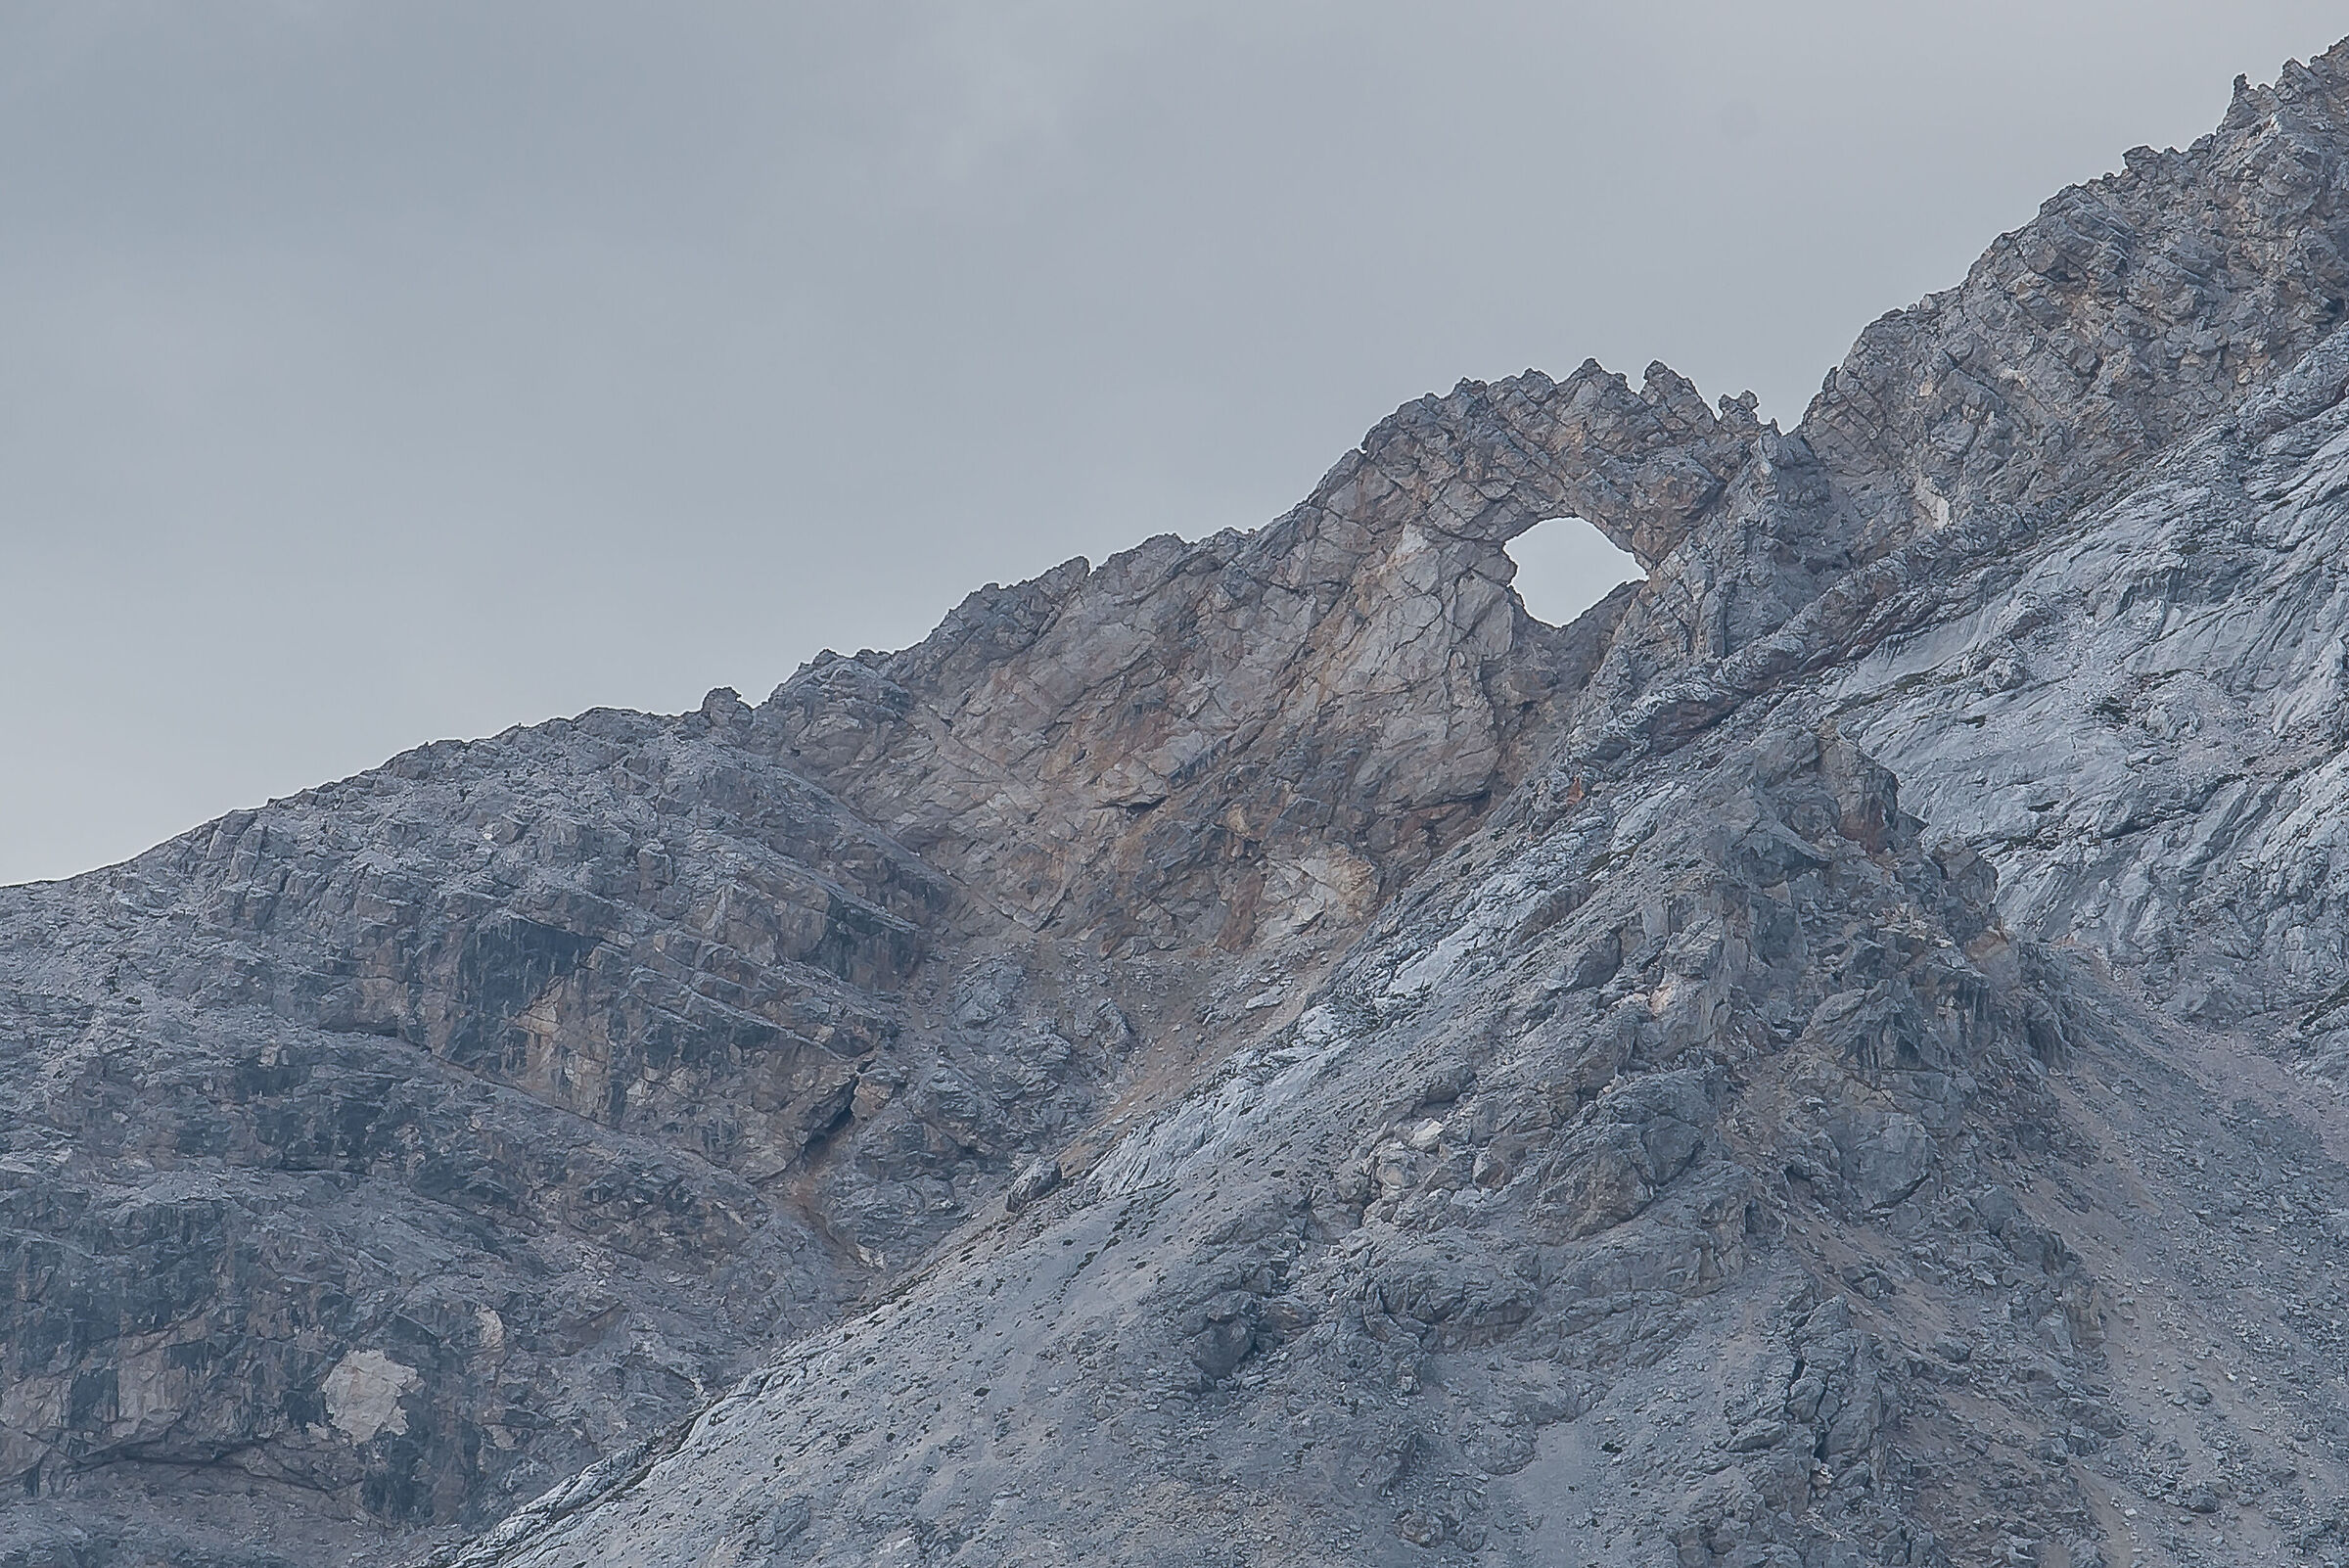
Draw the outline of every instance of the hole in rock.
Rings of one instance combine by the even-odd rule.
[[[1532,617],[1553,625],[1565,625],[1623,582],[1645,576],[1630,555],[1612,544],[1589,522],[1564,516],[1540,523],[1504,546],[1517,569],[1512,584]]]

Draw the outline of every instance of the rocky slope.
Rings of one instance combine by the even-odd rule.
[[[0,1240],[16,1288],[0,1301],[0,1562],[290,1564],[1178,1563],[2096,1564],[2349,1561],[2349,934],[2332,892],[2349,717],[2349,44],[2236,99],[2214,135],[2056,198],[1951,291],[1871,326],[1791,433],[1653,365],[1637,390],[1593,364],[1424,397],[1380,425],[1297,510],[1253,533],[1172,539],[974,596],[916,649],[819,660],[755,709],[722,691],[682,718],[608,714],[419,752],[71,882],[0,891]],[[1567,628],[1531,621],[1508,588],[1507,539],[1564,514],[1593,522],[1649,573]]]

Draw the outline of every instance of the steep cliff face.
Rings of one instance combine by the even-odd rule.
[[[1188,543],[1163,536],[1092,570],[1080,560],[1023,586],[976,593],[923,644],[902,654],[818,661],[760,711],[789,758],[1027,928],[1074,934],[1109,952],[1237,951],[1322,917],[1351,927],[1453,839],[1523,771],[1560,698],[1580,688],[1603,646],[1616,605],[1563,632],[1529,619],[1511,592],[1507,541],[1550,517],[1585,515],[1643,562],[1681,537],[1760,438],[1748,401],[1710,411],[1686,382],[1656,366],[1640,392],[1591,364],[1558,384],[1538,373],[1410,404],[1373,431],[1297,509],[1260,531]]]
[[[1890,1450],[1894,1407],[1877,1315],[1809,1279],[1784,1231],[1790,1197],[1887,1254],[1907,1205],[1976,1245],[1994,1245],[1964,1195],[2009,1176],[2018,1138],[2046,1148],[2057,1117],[2032,1038],[2057,1030],[2052,1009],[1984,900],[1992,883],[1968,852],[1927,854],[1887,775],[1839,737],[1773,723],[1722,751],[1590,795],[1558,824],[1495,823],[1402,901],[1299,1020],[1105,1155],[1077,1187],[1001,1225],[844,1332],[808,1339],[622,1475],[592,1508],[576,1493],[545,1499],[461,1561],[764,1561],[761,1532],[794,1531],[801,1560],[1176,1560],[1408,1561],[1427,1549],[1552,1552],[1620,1534],[1670,1552],[1668,1534],[1640,1517],[1720,1448],[1722,1388],[1737,1399],[1735,1467],[1717,1462],[1675,1531],[1697,1544],[1815,1503],[1874,1551],[1931,1539],[1904,1508],[1914,1482]],[[2023,1248],[2036,1300],[2089,1333],[2093,1310],[2075,1261]],[[1622,1419],[1656,1399],[1685,1405],[1656,1430]]]
[[[2056,198],[1948,293],[1871,326],[1792,433],[1652,365],[1638,389],[1597,367],[1461,387],[1402,408],[1276,523],[982,590],[913,650],[820,659],[755,708],[722,691],[681,718],[604,714],[402,757],[380,771],[211,825],[110,872],[0,894],[6,1393],[0,1395],[0,1562],[526,1563],[1571,1562],[1714,1564],[2293,1562],[2349,1552],[2349,1345],[2339,1327],[2349,944],[2333,894],[2349,647],[2349,45],[2237,98],[2214,135]],[[1531,621],[1508,589],[1507,540],[1553,516],[1588,518],[1649,572],[1566,629]]]
[[[804,784],[726,744],[719,722],[594,715],[487,742],[428,748],[370,775],[212,824],[110,873],[7,894],[7,1018],[8,1388],[0,1459],[23,1498],[144,1471],[341,1502],[393,1525],[480,1514],[514,1466],[575,1464],[670,1418],[763,1336],[824,1321],[850,1282],[819,1219],[790,1201],[787,1179],[896,1029],[888,998],[920,962],[946,890],[918,860]]]

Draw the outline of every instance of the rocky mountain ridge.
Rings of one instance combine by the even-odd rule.
[[[2055,198],[1950,291],[1870,326],[1791,433],[1669,372],[1519,377],[1407,404],[1267,529],[1142,547],[975,595],[913,650],[820,659],[756,708],[723,691],[680,718],[605,713],[408,756],[70,882],[0,891],[0,1236],[16,1285],[0,1326],[0,1562],[605,1564],[1570,1561],[1646,1566],[2349,1561],[2349,1344],[2341,1330],[2349,938],[2331,895],[2349,701],[2349,44],[2236,97],[2213,135]],[[1649,573],[1563,629],[1533,621],[1509,590],[1508,539],[1558,515],[1589,519]]]

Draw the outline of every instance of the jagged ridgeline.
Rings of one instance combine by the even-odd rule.
[[[409,753],[377,771],[221,819],[108,871],[0,893],[0,1563],[12,1568],[879,1564],[1602,1564],[1653,1568],[2316,1563],[2349,1561],[2349,44],[2236,96],[2214,134],[2056,197],[1948,291],[1870,326],[1790,433],[1654,365],[1638,389],[1597,367],[1460,387],[1400,409],[1292,512],[1255,532],[1174,538],[973,596],[915,649],[818,659],[756,708],[723,691],[677,718],[609,712]],[[1647,573],[1562,629],[1530,619],[1510,589],[1509,539],[1564,515],[1591,522]]]

